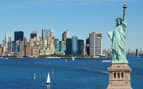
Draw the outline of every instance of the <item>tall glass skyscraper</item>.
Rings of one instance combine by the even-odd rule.
[[[30,34],[30,38],[33,39],[33,38],[37,37],[37,32],[33,32]]]
[[[54,41],[55,47],[55,53],[58,54],[65,55],[66,46],[64,42],[65,41],[59,41],[59,39],[55,39],[55,43]]]
[[[77,36],[73,36],[72,39],[72,54],[75,54],[73,55],[77,54],[78,50],[78,37]]]
[[[86,54],[89,55],[90,53],[90,47],[89,38],[87,38],[86,41]]]
[[[54,41],[55,51],[58,52],[59,50],[59,39],[54,39]]]
[[[66,47],[64,41],[59,41],[59,51],[61,52],[65,52]]]
[[[71,55],[72,51],[72,39],[70,38],[69,37],[66,41],[66,53],[67,55]]]
[[[15,42],[19,40],[19,41],[23,41],[24,39],[24,32],[22,31],[16,31],[14,34],[14,40]]]
[[[84,55],[84,50],[85,52],[84,48],[85,50],[85,45],[84,40],[78,40],[78,54],[80,55]]]

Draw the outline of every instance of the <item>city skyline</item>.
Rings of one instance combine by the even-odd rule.
[[[0,19],[1,19],[0,23],[1,25],[0,29],[4,31],[0,33],[1,37],[1,41],[3,39],[5,34],[7,33],[21,30],[25,32],[25,36],[30,39],[30,34],[33,30],[37,30],[41,35],[41,32],[42,28],[52,28],[55,33],[55,37],[62,38],[61,34],[67,29],[72,33],[71,36],[75,35],[81,38],[82,38],[86,39],[88,36],[90,32],[102,32],[103,34],[103,40],[104,48],[110,48],[110,43],[108,38],[106,35],[107,31],[112,30],[114,29],[115,25],[115,21],[116,17],[121,15],[122,11],[119,7],[122,5],[123,1],[107,0],[103,0],[99,1],[95,0],[65,0],[67,1],[61,0],[54,0],[56,1],[48,0],[28,0],[22,1],[15,0],[11,1],[0,1],[1,3],[0,7],[1,15]],[[128,22],[127,35],[128,42],[127,43],[127,48],[143,48],[142,46],[143,42],[141,42],[142,34],[141,28],[142,29],[141,23],[142,23],[141,19],[143,15],[143,11],[142,13],[141,10],[143,7],[141,4],[142,2],[141,0],[135,1],[137,0],[128,0],[128,6],[131,8],[126,11],[128,12],[127,17]],[[139,35],[134,35],[137,34]],[[109,44],[104,44],[107,43]]]

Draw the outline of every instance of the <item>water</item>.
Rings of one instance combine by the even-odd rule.
[[[56,59],[36,58],[30,58],[18,59],[10,58],[7,60],[1,57],[0,62],[0,89],[106,89],[108,84],[108,73],[107,68],[112,64],[109,62],[102,62],[102,60],[97,60],[81,59],[77,60],[77,59],[74,61],[66,59]],[[129,57],[129,64],[132,69],[131,80],[133,89],[142,89],[143,87],[143,62],[143,58]],[[45,86],[46,81],[48,72],[50,73],[51,79],[51,84],[49,87]]]

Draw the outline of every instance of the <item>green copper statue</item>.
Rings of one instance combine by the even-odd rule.
[[[123,6],[123,18],[117,18],[116,21],[116,27],[114,31],[112,32],[108,32],[108,35],[112,42],[112,63],[128,63],[126,56],[125,44],[126,42],[126,28],[127,26],[125,16],[125,12],[127,7],[125,3]]]

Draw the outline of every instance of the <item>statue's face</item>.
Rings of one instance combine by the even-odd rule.
[[[121,24],[121,19],[119,18],[116,19],[116,24],[117,26]]]

